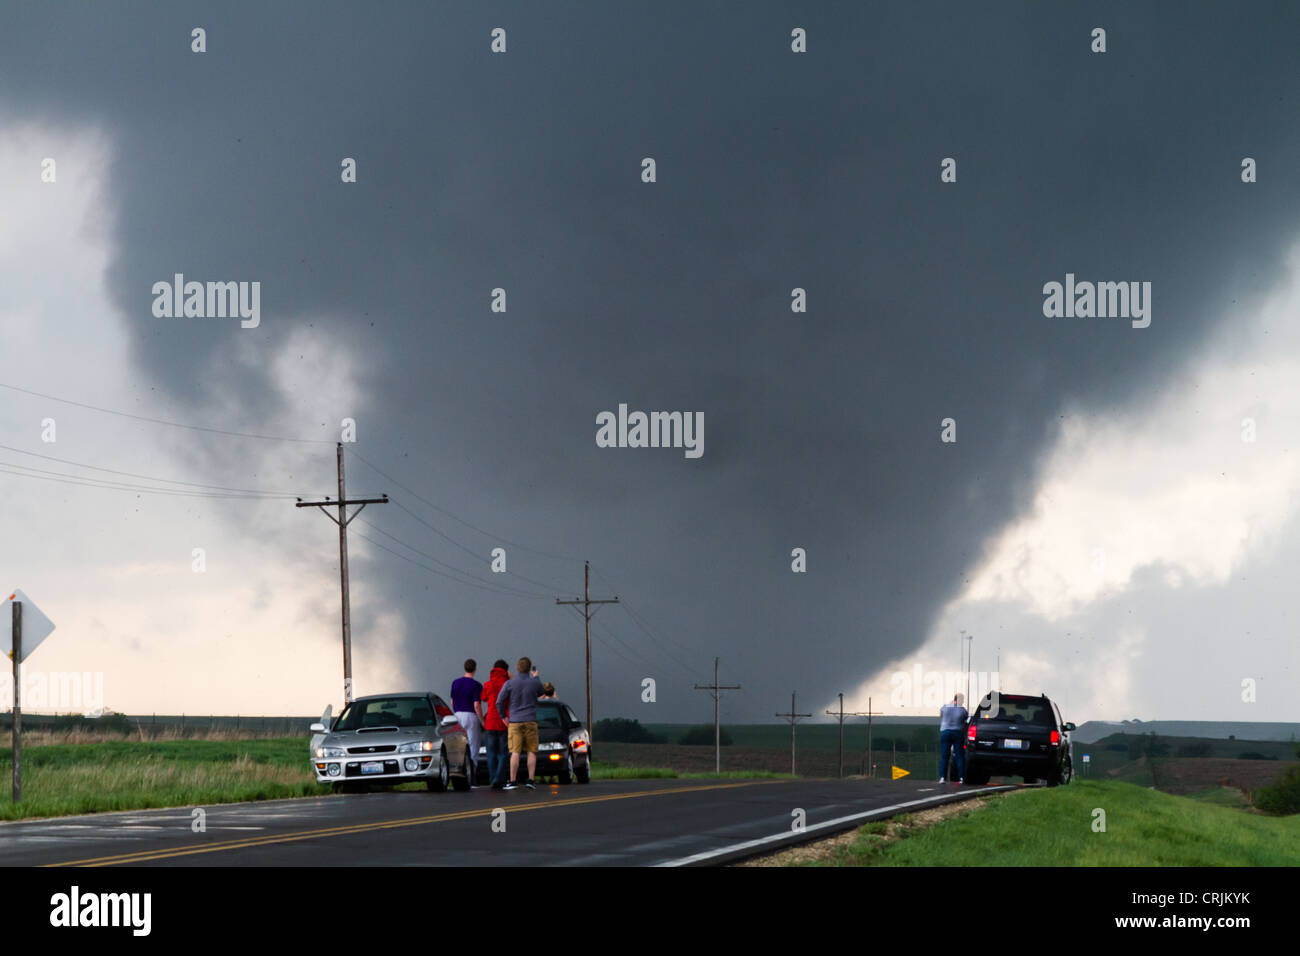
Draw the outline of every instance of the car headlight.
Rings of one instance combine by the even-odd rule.
[[[561,750],[565,749],[566,745],[558,742],[553,742],[551,743],[545,743],[539,744],[539,751],[546,751]]]
[[[414,741],[402,744],[398,748],[398,753],[408,753],[426,751],[431,751],[435,748],[433,742],[428,740]]]
[[[345,756],[343,748],[337,747],[318,747],[315,752],[316,758],[339,758]]]

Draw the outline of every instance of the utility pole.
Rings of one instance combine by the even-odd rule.
[[[701,690],[709,690],[712,694],[714,700],[715,750],[715,772],[720,773],[720,738],[719,705],[720,690],[737,690],[741,689],[740,685],[719,685],[718,680],[719,658],[715,656],[714,678],[713,683],[709,685],[694,684],[694,689]]]
[[[838,748],[838,777],[843,778],[843,723],[844,719],[843,700],[843,694],[841,691],[838,695],[839,706],[838,711],[839,737]],[[826,714],[834,716],[834,712],[827,710]]]
[[[796,752],[795,743],[795,731],[797,719],[801,717],[809,717],[813,715],[809,714],[797,714],[795,705],[796,695],[793,691],[790,712],[786,714],[778,713],[774,716],[789,718],[791,729],[791,774],[796,776],[795,761],[795,756]]]
[[[327,495],[323,502],[304,502],[299,498],[294,507],[317,507],[339,527],[341,596],[341,618],[344,672],[344,704],[350,703],[352,699],[352,683],[350,617],[347,534],[347,525],[369,504],[381,504],[389,502],[386,494],[379,498],[346,499],[343,445],[341,441],[337,445],[338,501],[331,501]],[[337,518],[325,509],[337,505],[338,513]],[[351,515],[347,515],[347,506],[359,506]]]
[[[969,706],[970,700],[970,691],[971,671],[973,664],[973,635],[967,635],[966,639],[968,643],[966,685],[966,690],[965,701]]]
[[[585,624],[586,662],[586,722],[588,733],[594,741],[594,728],[592,716],[591,691],[591,650],[590,623],[593,613],[591,609],[592,605],[614,604],[619,603],[619,598],[592,600],[589,594],[589,562],[584,561],[584,595],[582,599],[566,600],[556,599],[556,605],[582,605]]]
[[[838,711],[827,710],[825,713],[831,716],[837,716],[839,725],[839,777],[843,777],[844,762],[843,737],[843,726],[845,717],[864,716],[869,716],[869,712],[845,712],[843,709],[843,693],[838,694],[839,702],[839,706]]]
[[[872,708],[872,698],[868,697],[868,711],[864,713],[859,712],[854,715],[859,716],[866,716],[868,719],[867,725],[868,733],[868,744],[866,760],[867,765],[864,769],[864,774],[874,779],[874,764],[872,756],[872,717],[876,715],[884,715],[875,713]]]

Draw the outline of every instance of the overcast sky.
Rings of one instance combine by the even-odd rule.
[[[929,714],[935,701],[890,701],[896,672],[957,670],[964,628],[977,672],[1001,664],[1002,688],[1057,696],[1070,718],[1292,720],[1298,663],[1289,577],[1300,555],[1298,260],[1300,129],[1293,4],[1152,4],[507,4],[469,10],[430,4],[84,4],[9,2],[0,13],[0,385],[0,424],[0,485],[6,501],[0,585],[22,587],[58,625],[29,668],[103,672],[105,705],[124,712],[313,713],[341,699],[336,528],[291,497],[335,494],[334,444],[349,417],[348,492],[392,495],[352,524],[353,654],[357,693],[450,685],[463,659],[532,656],[570,702],[582,700],[582,620],[553,599],[576,597],[589,558],[595,596],[623,598],[594,617],[595,715],[705,721],[713,657],[721,656],[726,718],[763,721],[790,703],[819,714],[842,691],[847,707]],[[596,415],[628,408],[704,414],[703,450],[596,447]],[[154,315],[154,283],[187,280],[260,282],[260,322]],[[1151,283],[1150,319],[1046,317],[1043,286],[1077,280]],[[269,498],[182,497],[65,483],[88,464],[144,477],[280,494]],[[507,573],[488,570],[494,547],[506,549]],[[806,289],[807,312],[792,312],[792,289]],[[1243,158],[1256,160],[1258,182],[1242,182]],[[806,30],[807,53],[791,51],[793,29]],[[206,30],[206,52],[191,51],[193,27]],[[357,182],[342,182],[343,159],[356,159]]]

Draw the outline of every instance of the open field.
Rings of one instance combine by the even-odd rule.
[[[1061,788],[1027,790],[980,799],[930,824],[919,815],[905,815],[859,827],[853,840],[826,841],[823,853],[805,855],[796,865],[847,866],[1292,866],[1300,864],[1300,816],[1268,817],[1117,782],[1088,781]],[[1098,809],[1105,811],[1105,832],[1093,831]]]
[[[152,808],[205,805],[291,797],[330,795],[331,789],[316,784],[307,759],[308,740],[303,737],[265,738],[231,730],[202,730],[203,739],[145,740],[125,738],[108,739],[81,731],[38,732],[24,738],[24,799],[17,808],[8,798],[0,799],[0,820]],[[594,779],[715,778],[711,765],[696,771],[661,766],[614,765],[597,761]],[[722,773],[721,778],[772,777],[783,775],[750,767]],[[0,779],[8,781],[12,768],[12,750],[0,747]],[[401,789],[424,789],[423,784],[406,784]]]

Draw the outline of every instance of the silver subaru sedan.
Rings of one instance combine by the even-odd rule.
[[[466,734],[448,705],[433,692],[406,692],[362,697],[352,700],[330,724],[313,724],[311,731],[321,736],[312,748],[312,762],[318,783],[331,785],[336,792],[353,786],[378,785],[388,786],[422,780],[430,791],[445,791],[450,786],[459,791],[470,789],[472,768]]]

